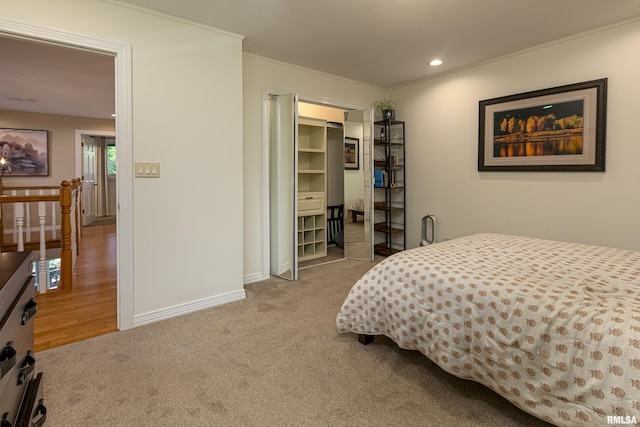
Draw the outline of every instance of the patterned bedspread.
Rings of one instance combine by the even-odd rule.
[[[374,335],[383,334],[394,340],[401,348],[418,350],[451,374],[486,385],[525,411],[558,426],[603,425],[617,421],[625,425],[640,418],[640,252],[496,234],[478,234],[401,252],[384,260],[369,271],[351,289],[336,319],[338,331]]]

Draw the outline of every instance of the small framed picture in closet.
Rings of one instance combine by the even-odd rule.
[[[344,142],[344,166],[345,170],[359,170],[359,139],[351,137],[345,137]]]

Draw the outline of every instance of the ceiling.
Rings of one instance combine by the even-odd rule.
[[[597,29],[640,18],[640,0],[447,0],[181,0],[121,0],[117,2],[154,10],[244,36],[243,51],[384,88],[389,88],[475,65],[510,54]],[[0,109],[48,112],[95,117],[103,117],[113,112],[113,59],[107,56],[57,47],[0,38]],[[427,63],[435,58],[443,59],[444,65],[431,68]]]
[[[110,118],[115,111],[115,68],[113,56],[51,45],[4,37],[0,35],[0,109],[87,117]]]

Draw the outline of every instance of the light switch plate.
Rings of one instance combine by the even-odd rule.
[[[142,178],[160,178],[160,162],[135,162],[134,165],[135,173],[135,177]]]

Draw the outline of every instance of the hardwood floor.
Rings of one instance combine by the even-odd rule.
[[[117,330],[117,288],[116,225],[87,226],[83,230],[80,252],[76,260],[73,289],[64,291],[51,291],[36,296],[38,312],[34,319],[35,337],[35,352],[109,333]]]

